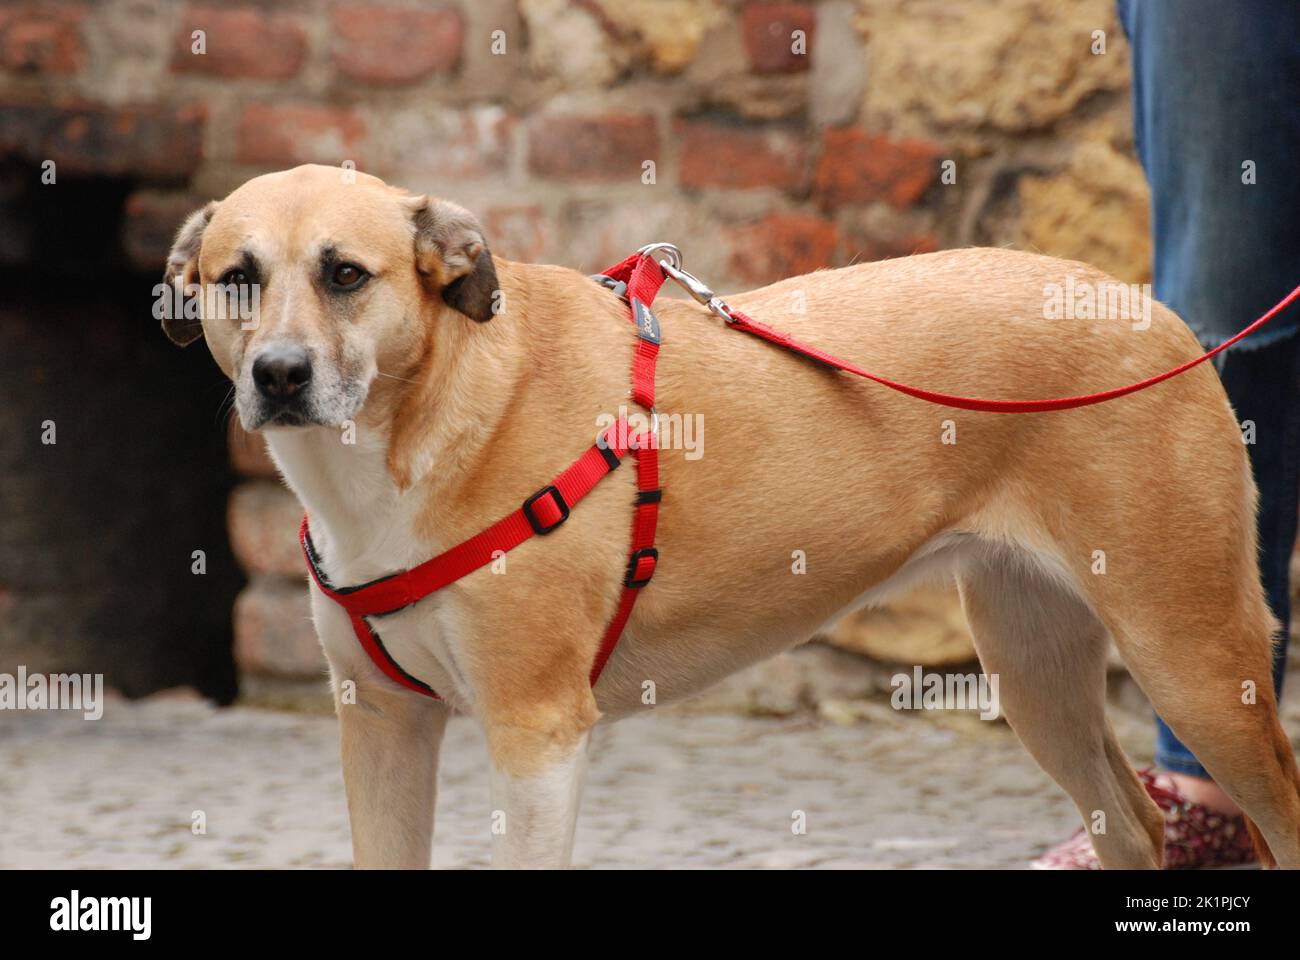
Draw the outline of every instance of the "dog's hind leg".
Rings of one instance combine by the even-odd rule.
[[[1118,743],[1105,715],[1105,681],[1106,629],[1066,583],[1029,552],[1015,547],[986,543],[967,550],[957,574],[962,601],[985,673],[997,675],[1001,711],[1035,760],[1069,794],[1081,814],[1102,865],[1108,868],[1158,868],[1161,862],[1164,818],[1146,793]]]
[[[1116,459],[1108,468],[1110,489],[1143,490],[1143,496],[1112,503],[1110,510],[1074,508],[1055,534],[1060,556],[1072,558],[1077,586],[1109,630],[1127,666],[1161,717],[1258,828],[1256,846],[1264,860],[1300,869],[1300,797],[1294,753],[1279,721],[1272,679],[1274,621],[1259,581],[1253,487],[1244,450],[1234,431],[1225,429],[1192,448],[1205,469],[1148,472],[1144,464],[1161,460]],[[1180,437],[1194,432],[1199,420],[1173,421],[1167,429]],[[1105,565],[1089,572],[1087,556],[1103,555]],[[1069,495],[1077,501],[1087,496],[1087,488],[1074,488]]]
[[[340,695],[340,684],[336,681],[336,706],[340,724],[342,762],[356,868],[425,869],[430,865],[438,758],[449,710],[443,703],[400,689],[380,678],[355,684],[355,703]]]
[[[1212,776],[1251,819],[1267,844],[1264,850],[1256,839],[1263,861],[1300,869],[1300,779],[1290,742],[1280,726],[1271,676],[1272,618],[1257,588],[1238,590],[1228,577],[1210,578],[1176,601],[1132,610],[1114,626],[1120,653],[1157,711]],[[1139,592],[1150,593],[1158,587],[1148,583]]]

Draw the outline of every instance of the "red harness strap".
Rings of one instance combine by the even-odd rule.
[[[655,408],[655,367],[660,341],[659,323],[649,308],[665,279],[663,271],[647,256],[637,252],[603,274],[616,283],[625,282],[632,317],[638,336],[632,367],[632,399],[650,412],[652,423],[648,441],[636,444],[638,494],[634,512],[631,551],[623,582],[624,589],[614,616],[608,625],[590,673],[590,683],[594,686],[619,640],[642,588],[650,582],[657,564],[658,552],[654,545],[661,494],[658,472],[658,420]]]
[[[657,416],[654,407],[656,361],[660,342],[659,324],[649,307],[664,281],[664,273],[651,258],[637,253],[609,270],[605,276],[626,287],[630,315],[638,330],[632,368],[632,398],[650,412],[652,430],[632,435],[625,417],[604,431],[593,446],[553,481],[523,502],[522,506],[472,538],[411,569],[352,587],[333,587],[320,567],[320,559],[311,539],[306,514],[300,525],[299,538],[311,576],[320,591],[346,611],[358,642],[380,670],[397,684],[428,697],[442,699],[429,685],[405,671],[390,654],[368,619],[400,611],[491,562],[498,551],[507,552],[535,535],[550,534],[568,518],[571,509],[632,451],[637,460],[638,494],[634,511],[631,553],[623,581],[624,587],[616,612],[603,637],[589,677],[594,686],[619,639],[641,589],[652,580],[658,556],[654,543],[661,492],[658,483]]]

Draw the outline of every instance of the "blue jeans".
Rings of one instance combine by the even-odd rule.
[[[1188,322],[1208,347],[1222,343],[1300,283],[1300,4],[1257,0],[1118,0],[1120,15],[1133,50],[1133,105],[1138,152],[1151,187],[1154,240],[1154,293]],[[1283,626],[1274,663],[1274,684],[1281,693],[1290,611],[1288,564],[1296,541],[1300,459],[1300,311],[1294,306],[1264,329],[1217,358],[1219,374],[1240,421],[1254,420],[1257,439],[1248,449],[1260,495],[1259,530],[1261,573],[1270,608]],[[1209,776],[1191,752],[1157,716],[1156,763],[1167,770],[1204,777]]]

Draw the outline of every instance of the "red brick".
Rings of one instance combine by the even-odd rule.
[[[241,476],[259,478],[274,478],[278,476],[278,471],[267,449],[264,435],[259,433],[249,433],[242,428],[237,417],[233,416],[229,419],[228,438],[228,449],[232,466]]]
[[[240,672],[288,678],[321,678],[328,668],[311,622],[309,593],[305,583],[287,581],[276,578],[258,578],[238,595],[234,610],[234,658]]]
[[[729,268],[736,277],[748,283],[763,284],[834,265],[839,243],[839,233],[834,224],[816,215],[795,214],[773,214],[760,221],[730,229],[733,250]]]
[[[365,135],[365,123],[360,115],[350,110],[309,104],[276,104],[250,103],[244,107],[238,125],[236,153],[241,163],[282,166],[313,162],[327,164],[338,164],[351,159],[360,166],[359,150]]]
[[[73,74],[85,64],[86,55],[82,34],[82,23],[86,15],[86,8],[79,4],[48,4],[37,6],[24,4],[12,9],[0,12],[0,66],[9,71],[39,74]]]
[[[345,4],[334,9],[334,65],[343,76],[369,84],[396,85],[412,83],[434,74],[447,74],[454,71],[461,59],[465,32],[464,16],[457,7],[445,6],[428,9],[366,4]]]
[[[186,9],[178,24],[171,67],[174,72],[210,74],[223,77],[274,80],[292,78],[299,73],[306,58],[308,41],[304,28],[295,17],[282,13],[273,13],[256,7],[224,7],[193,5]],[[202,55],[192,52],[194,30],[204,30],[206,51]]]
[[[844,204],[884,201],[899,209],[914,205],[937,178],[939,150],[933,144],[912,140],[894,140],[853,128],[835,128],[826,131],[823,139],[822,154],[816,170],[815,191],[819,202],[826,210]]]
[[[813,35],[816,18],[814,8],[803,4],[789,3],[760,3],[747,4],[742,14],[742,35],[751,70],[759,74],[799,72],[809,70]],[[797,30],[804,31],[804,53],[795,53],[793,32]]]
[[[705,120],[680,120],[675,125],[679,148],[679,176],[682,186],[740,188],[770,187],[793,192],[801,190],[806,184],[806,152],[800,139],[788,130],[751,128]]]
[[[537,262],[543,259],[546,249],[546,237],[545,218],[541,207],[534,205],[492,206],[484,211],[483,222],[488,244],[495,254],[511,259],[526,262]]]
[[[39,103],[0,103],[0,156],[15,155],[36,163],[53,159],[59,173],[131,177],[149,180],[188,180],[202,161],[202,145],[205,111],[200,105],[119,107],[112,108],[96,104],[58,105]]]
[[[250,575],[276,574],[295,577],[303,574],[304,563],[297,537],[303,510],[294,495],[279,483],[262,480],[253,480],[239,485],[232,491],[227,510],[227,525],[232,552],[243,570]]]
[[[532,122],[529,133],[528,161],[531,172],[542,177],[565,180],[606,181],[622,180],[639,181],[644,161],[658,159],[658,136],[655,118],[642,115],[570,116],[560,115],[543,115]]]

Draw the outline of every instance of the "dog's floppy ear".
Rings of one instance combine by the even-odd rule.
[[[172,303],[184,303],[184,287],[198,282],[198,258],[204,232],[218,206],[217,201],[212,201],[186,218],[177,235],[167,259],[164,280],[169,286],[181,288]],[[176,344],[183,347],[202,337],[202,327],[200,323],[183,315],[175,316],[172,311],[166,311],[161,322],[164,333]]]
[[[408,198],[415,231],[415,264],[430,292],[438,292],[446,303],[475,321],[486,322],[492,318],[497,300],[498,281],[493,262],[478,221],[466,210],[453,203],[424,196]]]

